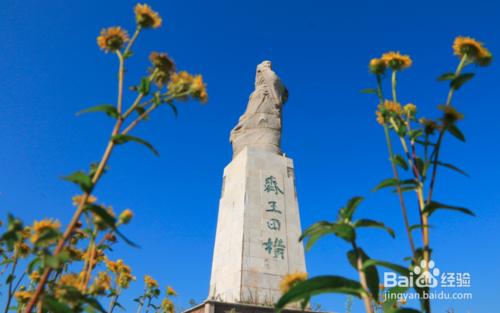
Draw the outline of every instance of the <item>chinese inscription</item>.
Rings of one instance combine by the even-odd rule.
[[[285,259],[285,251],[286,247],[284,241],[280,236],[280,234],[282,223],[280,219],[282,212],[279,207],[276,197],[284,194],[283,190],[280,187],[277,180],[274,176],[270,175],[264,179],[264,191],[271,197],[268,202],[268,207],[264,210],[271,216],[266,221],[266,225],[269,230],[277,234],[267,238],[267,240],[263,241],[262,245],[265,251],[275,259]]]

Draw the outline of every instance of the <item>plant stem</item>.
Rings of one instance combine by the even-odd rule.
[[[117,302],[119,296],[119,292],[117,290],[117,292],[112,299],[110,303],[110,307],[109,308],[108,313],[112,313]]]
[[[393,101],[396,102],[397,102],[396,89],[396,85],[397,81],[396,76],[397,72],[398,71],[394,70],[392,72],[391,83],[392,81],[392,91]]]
[[[454,75],[455,78],[458,77],[466,64],[467,58],[467,54],[464,54],[462,57],[460,62],[459,65],[458,65]],[[446,106],[448,106],[452,103],[451,102],[455,89],[454,87],[450,86],[450,88],[447,99],[446,104]]]
[[[366,312],[369,313],[373,313],[372,301],[371,300],[369,294],[368,284],[367,283],[366,276],[363,270],[363,263],[361,254],[355,242],[353,240],[352,245],[357,257],[356,263],[359,277],[360,283],[365,292],[365,293],[362,294],[362,298],[364,302]]]
[[[10,272],[8,276],[9,280],[7,300],[4,312],[8,313],[10,304],[12,300],[13,294],[13,290],[12,286],[14,281],[13,277],[17,266],[18,260],[18,248],[15,248],[14,254],[13,257],[13,264]]]
[[[139,34],[142,29],[140,26],[137,26],[137,27],[132,37],[123,53],[126,56],[130,50],[132,46],[137,38]]]

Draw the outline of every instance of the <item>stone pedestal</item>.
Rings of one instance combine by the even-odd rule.
[[[282,296],[278,285],[286,274],[306,271],[303,245],[298,241],[301,231],[299,212],[295,185],[293,161],[283,155],[255,147],[246,146],[224,170],[222,193],[220,202],[209,295],[209,299],[224,303],[252,304],[257,305],[271,306]]]

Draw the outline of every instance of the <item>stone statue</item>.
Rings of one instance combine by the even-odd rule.
[[[238,123],[231,132],[230,138],[233,148],[233,160],[237,155],[245,146],[257,147],[280,154],[281,150],[280,145],[281,141],[282,119],[282,106],[287,101],[288,91],[279,78],[272,69],[270,61],[264,61],[257,66],[255,84],[255,89],[250,96],[245,113],[240,118]]]

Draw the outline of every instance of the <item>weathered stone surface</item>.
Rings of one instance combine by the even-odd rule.
[[[233,147],[233,157],[234,159],[245,146],[258,147],[276,153],[281,153],[280,143],[281,141],[282,119],[282,107],[287,99],[287,90],[279,78],[272,69],[270,61],[265,61],[257,66],[255,85],[255,90],[250,96],[245,113],[240,118],[238,123],[231,132],[230,141]]]
[[[301,231],[298,204],[295,188],[294,167],[291,159],[259,147],[246,146],[224,170],[223,188],[219,206],[219,212],[213,260],[209,299],[226,302],[271,305],[277,301],[281,295],[279,285],[284,275],[291,273],[306,272],[303,245],[298,241]]]

